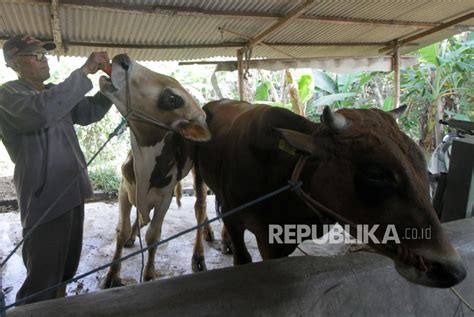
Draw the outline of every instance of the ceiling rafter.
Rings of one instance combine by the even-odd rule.
[[[422,32],[408,37],[403,39],[398,39],[394,40],[391,44],[384,47],[379,50],[379,53],[381,53],[394,49],[394,48],[406,45],[412,42],[440,31],[448,28],[468,20],[474,18],[474,11],[472,11],[459,17]]]

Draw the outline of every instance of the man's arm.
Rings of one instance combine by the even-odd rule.
[[[87,125],[98,121],[102,119],[111,107],[112,102],[100,92],[99,92],[92,97],[87,97],[82,100],[75,107],[72,112],[72,119],[75,124],[83,125]]]
[[[72,111],[73,108],[83,99],[85,94],[92,89],[92,84],[82,70],[78,69],[72,73],[65,81],[49,89],[33,95],[10,88],[6,85],[0,89],[0,114],[3,123],[8,124],[9,128],[18,133],[24,133],[34,131],[45,128],[56,122]]]

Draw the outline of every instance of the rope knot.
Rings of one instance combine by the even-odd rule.
[[[291,191],[295,192],[301,188],[303,184],[303,183],[304,182],[300,181],[289,180],[288,183],[290,187]]]

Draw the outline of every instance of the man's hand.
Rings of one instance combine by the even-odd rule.
[[[81,68],[85,75],[94,74],[99,70],[102,69],[110,63],[110,60],[108,56],[107,52],[93,52],[88,58],[86,62]]]

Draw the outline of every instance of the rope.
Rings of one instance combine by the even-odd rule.
[[[49,214],[53,208],[67,192],[69,189],[71,187],[87,168],[95,159],[105,147],[109,143],[113,137],[117,136],[123,133],[126,122],[123,118],[122,120],[112,133],[110,133],[108,138],[105,142],[87,163],[84,167],[82,167],[65,189],[58,195],[48,208],[43,214],[36,222],[27,232],[22,239],[1,263],[0,265],[0,269],[3,268],[8,261],[11,257],[18,249],[24,242],[40,224],[45,217]]]
[[[0,314],[17,305],[23,303],[44,293],[55,290],[60,287],[79,280],[104,269],[108,268],[108,267],[122,262],[136,255],[143,253],[152,248],[157,247],[195,230],[211,224],[211,223],[234,214],[244,209],[262,202],[270,198],[288,190],[294,191],[298,189],[302,186],[302,182],[297,182],[289,181],[288,184],[274,191],[273,191],[222,214],[204,222],[180,232],[165,239],[154,243],[121,258],[101,266],[93,270],[57,284],[46,289],[19,300],[12,304],[5,306],[0,312]]]
[[[462,294],[453,287],[450,288],[450,289],[459,299],[471,312],[474,312],[474,308],[473,307],[462,295]]]
[[[143,245],[141,235],[141,228],[140,223],[139,212],[138,208],[134,208],[136,209],[136,216],[137,230],[137,234],[138,236],[140,249],[143,249]],[[145,266],[144,261],[144,253],[142,253],[141,256],[141,262],[140,278],[139,280],[141,284],[143,282],[143,278],[144,266]]]

